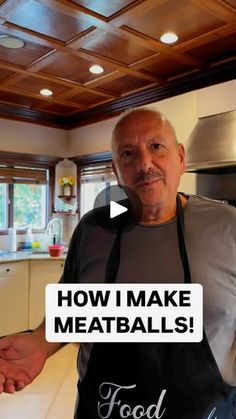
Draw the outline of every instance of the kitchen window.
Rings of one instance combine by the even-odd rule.
[[[5,230],[9,227],[16,227],[18,230],[23,229],[30,225],[34,229],[40,230],[45,228],[47,223],[48,204],[48,170],[16,166],[2,166],[0,168],[0,229]]]
[[[7,190],[7,185],[5,184],[0,184],[0,229],[6,229],[7,227],[7,198],[8,197]]]
[[[102,190],[106,188],[117,184],[116,178],[114,172],[113,172],[111,163],[107,163],[105,164],[96,164],[85,166],[81,168],[80,177],[80,212],[81,216],[93,208],[95,200],[97,196]],[[110,204],[107,200],[106,205]]]

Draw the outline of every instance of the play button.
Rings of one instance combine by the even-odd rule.
[[[123,205],[119,204],[114,201],[110,201],[110,218],[114,218],[122,214],[127,211],[128,211],[128,208],[124,207]]]
[[[101,192],[99,192],[96,198],[94,203],[93,214],[93,222],[97,225],[109,230],[117,229],[121,224],[127,229],[131,228],[139,221],[141,214],[141,208],[142,208],[140,200],[137,194],[128,188],[126,187],[121,187],[117,185],[105,187]],[[135,211],[136,217],[134,217],[132,209],[132,205],[133,205],[135,207]],[[131,197],[132,204],[129,202]]]

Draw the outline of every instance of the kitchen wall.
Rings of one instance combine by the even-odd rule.
[[[69,135],[68,131],[55,128],[41,126],[35,124],[9,120],[5,119],[0,119],[0,150],[5,151],[35,154],[58,156],[60,157],[65,155],[67,151]]]
[[[236,110],[236,79],[228,82],[222,83],[215,86],[211,86],[203,89],[198,90],[197,98],[198,102],[197,104],[198,108],[198,118],[202,117],[221,113]]]

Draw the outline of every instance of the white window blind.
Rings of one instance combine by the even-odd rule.
[[[82,216],[93,208],[95,200],[97,196],[101,191],[107,187],[117,184],[116,178],[114,173],[112,169],[112,163],[105,163],[103,164],[97,164],[85,166],[81,168],[80,181],[80,212]]]
[[[4,183],[6,184],[13,183],[28,184],[26,183],[37,184],[46,184],[47,182],[47,170],[43,169],[35,169],[19,167],[7,167],[1,166],[0,169],[0,183]]]

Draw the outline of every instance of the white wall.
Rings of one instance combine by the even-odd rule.
[[[113,128],[115,124],[119,117],[113,117],[113,118],[79,128],[74,129],[70,131],[70,152],[72,156],[82,155],[87,154],[105,151],[110,151],[111,136]]]
[[[224,83],[198,90],[198,118],[202,117],[216,114],[224,112],[236,110],[236,80],[232,80]]]
[[[196,122],[197,116],[197,92],[191,92],[186,94],[181,95],[160,101],[146,107],[151,107],[164,113],[170,120],[176,130],[178,140],[185,143]],[[119,117],[117,117],[107,120],[79,128],[70,131],[70,149],[71,155],[80,155],[111,150],[110,146],[112,131],[115,124]]]
[[[69,136],[69,132],[61,129],[46,127],[30,123],[0,119],[0,150],[3,151],[15,152],[46,155],[58,156],[60,157],[65,155],[68,149]]]

